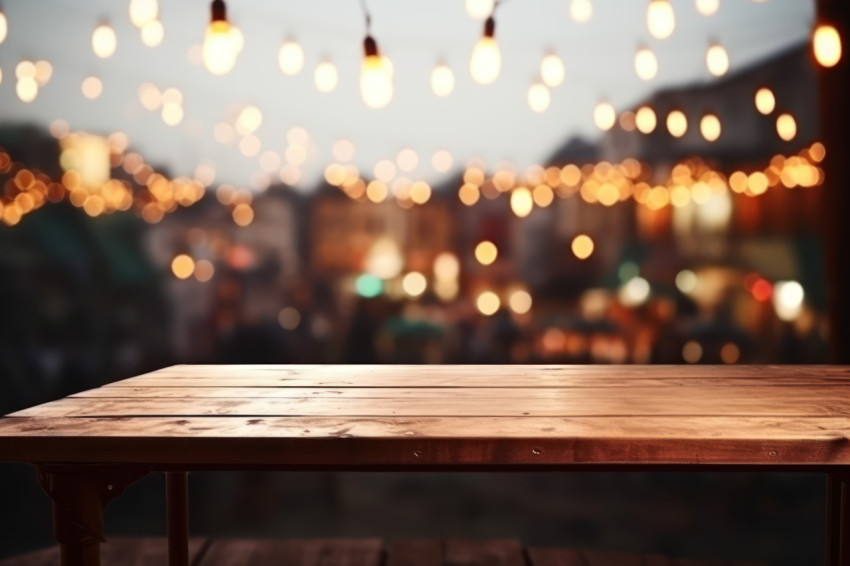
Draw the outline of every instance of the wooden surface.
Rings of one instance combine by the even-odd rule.
[[[140,463],[164,466],[326,466],[330,467],[621,464],[776,465],[850,465],[850,367],[834,366],[174,366],[18,412],[0,420],[0,461],[91,463]]]
[[[731,562],[673,559],[663,556],[548,548],[523,548],[518,541],[512,539],[492,540],[451,539],[443,540],[401,540],[384,545],[379,539],[305,540],[207,540],[194,537],[191,541],[190,557],[192,566],[499,566],[761,566],[753,562]],[[115,538],[103,546],[103,563],[107,566],[161,566],[166,563],[166,545],[164,539]],[[59,549],[53,548],[0,562],[0,566],[59,566]]]

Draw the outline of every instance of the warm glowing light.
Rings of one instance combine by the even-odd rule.
[[[396,173],[396,166],[391,160],[382,160],[377,162],[373,169],[373,173],[376,179],[386,182],[388,182],[393,179]]]
[[[446,172],[453,166],[453,159],[451,153],[445,150],[438,150],[432,155],[431,164],[434,169],[439,172]]]
[[[598,128],[604,131],[610,130],[616,122],[616,112],[613,106],[608,101],[601,101],[596,106],[594,110],[594,122]]]
[[[773,303],[777,316],[784,321],[792,321],[798,318],[802,312],[805,295],[803,287],[796,281],[779,281],[774,284]]]
[[[34,101],[38,93],[38,85],[36,81],[33,77],[23,77],[18,79],[16,86],[16,94],[22,102],[27,103]]]
[[[634,63],[636,72],[639,78],[646,81],[652,80],[658,74],[658,62],[656,56],[649,47],[642,47],[636,53]]]
[[[430,185],[423,181],[416,181],[409,187],[409,196],[412,202],[419,205],[425,204],[430,199],[432,192]]]
[[[546,85],[553,88],[558,86],[563,83],[565,76],[565,72],[564,65],[560,57],[557,54],[551,53],[543,57],[540,70],[541,78]]]
[[[477,185],[470,183],[464,183],[458,191],[458,198],[465,206],[471,206],[478,202],[481,196],[480,191]]]
[[[657,39],[665,39],[671,36],[675,29],[675,15],[671,3],[667,0],[651,0],[647,12],[647,24],[650,34]]]
[[[764,115],[769,115],[775,110],[776,104],[775,96],[771,89],[764,87],[759,89],[758,89],[755,95],[755,106],[760,113]]]
[[[797,134],[797,126],[796,121],[792,115],[788,113],[784,113],[779,116],[776,121],[776,129],[778,134],[781,139],[787,142],[793,140]]]
[[[148,47],[155,47],[161,44],[164,38],[164,28],[162,23],[157,20],[153,20],[144,24],[141,30],[141,39],[144,45]]]
[[[455,85],[455,80],[453,72],[449,66],[444,63],[438,63],[433,69],[430,76],[430,82],[433,92],[440,97],[445,97],[451,94]]]
[[[828,68],[833,67],[838,64],[842,56],[842,44],[840,35],[836,28],[827,24],[819,24],[813,35],[812,42],[815,59],[822,66]]]
[[[488,316],[495,314],[499,309],[501,305],[499,297],[494,292],[486,291],[478,295],[476,302],[476,306],[481,314]]]
[[[278,322],[283,329],[291,331],[296,329],[299,325],[301,321],[301,316],[298,310],[293,307],[285,307],[278,313]]]
[[[4,42],[7,36],[8,32],[8,24],[7,19],[4,12],[0,8],[0,45]]]
[[[374,242],[367,253],[365,260],[365,267],[368,272],[381,279],[390,279],[399,275],[403,266],[403,260],[399,246],[394,240],[386,237],[381,237]]]
[[[653,132],[657,125],[657,119],[655,111],[651,107],[643,106],[636,111],[635,118],[636,126],[639,131],[644,134],[649,134]]]
[[[244,38],[240,30],[230,23],[226,18],[224,1],[220,0],[213,0],[211,21],[206,29],[203,47],[203,62],[208,71],[215,75],[225,75],[233,69],[244,44]]]
[[[531,295],[525,290],[520,289],[512,292],[509,297],[508,304],[511,310],[515,313],[521,315],[528,313],[531,308],[533,303]]]
[[[737,362],[740,358],[741,353],[739,348],[736,344],[732,342],[728,342],[722,346],[720,353],[721,358],[724,364],[733,364]]]
[[[188,279],[194,273],[195,267],[195,262],[191,257],[185,254],[179,254],[172,259],[171,266],[172,273],[179,279]]]
[[[392,80],[392,68],[387,59],[379,54],[376,43],[371,36],[367,36],[364,42],[365,54],[361,65],[360,84],[361,95],[364,102],[369,108],[378,109],[385,107],[392,99],[394,90]]]
[[[709,46],[706,52],[706,65],[710,73],[715,76],[723,76],[728,72],[730,65],[729,57],[725,48],[720,43],[714,43]]]
[[[262,123],[262,112],[255,106],[247,106],[241,110],[236,120],[236,129],[239,134],[244,136],[256,132]]]
[[[681,271],[676,275],[675,282],[677,288],[684,294],[689,294],[695,291],[699,283],[698,277],[693,271],[686,269]]]
[[[214,265],[211,261],[204,259],[196,262],[194,272],[195,279],[201,282],[207,282],[213,278],[215,271]]]
[[[130,0],[129,5],[129,14],[131,21],[136,28],[141,28],[146,24],[156,19],[158,15],[158,0]]]
[[[501,55],[499,46],[494,36],[494,19],[491,17],[486,20],[484,33],[476,44],[472,52],[470,60],[470,72],[473,79],[480,84],[484,85],[492,83],[499,75],[501,67]]]
[[[523,218],[529,215],[533,209],[534,201],[530,190],[524,187],[519,187],[511,192],[510,205],[512,212],[518,217]]]
[[[706,114],[701,118],[700,125],[700,131],[704,139],[710,142],[714,142],[720,137],[722,130],[721,122],[717,116],[713,114]]]
[[[176,126],[182,121],[184,114],[182,107],[178,103],[169,102],[162,105],[161,116],[165,124],[169,126]]]
[[[388,188],[386,184],[379,180],[373,180],[366,186],[366,196],[371,202],[378,203],[384,201],[388,195]]]
[[[543,83],[533,83],[529,88],[527,96],[529,106],[533,112],[542,113],[548,109],[551,101],[551,96],[548,88]]]
[[[449,252],[442,252],[434,259],[433,269],[435,278],[439,280],[453,280],[457,279],[460,273],[460,264],[458,258],[453,254]]]
[[[410,272],[403,277],[402,282],[402,289],[409,297],[417,297],[423,294],[427,288],[427,279],[422,273],[416,272]]]
[[[304,63],[304,53],[302,48],[298,42],[293,39],[287,39],[281,46],[278,52],[278,64],[281,71],[285,74],[291,76],[298,74],[302,70]]]
[[[694,364],[699,362],[703,355],[703,347],[696,341],[692,340],[685,343],[682,350],[682,356],[685,361],[690,364]]]
[[[354,143],[346,139],[339,139],[333,144],[332,151],[334,158],[341,162],[345,162],[349,161],[354,157],[355,151],[355,147]]]
[[[710,16],[716,13],[720,6],[720,0],[696,0],[696,8],[699,13],[705,16]]]
[[[636,276],[629,280],[626,284],[622,286],[619,292],[618,297],[623,306],[630,307],[635,307],[641,305],[649,298],[651,290],[649,282],[642,277]]]
[[[93,33],[91,42],[93,50],[97,57],[104,59],[111,57],[116,50],[117,44],[117,37],[115,32],[111,26],[105,22],[96,27]]]
[[[683,112],[679,110],[672,110],[667,117],[667,127],[670,134],[676,138],[681,138],[686,134],[688,126],[687,118]]]
[[[498,250],[496,246],[493,242],[484,240],[480,242],[475,248],[474,253],[477,261],[483,265],[491,265],[497,258],[498,254]]]
[[[578,23],[586,23],[591,19],[593,12],[593,8],[591,0],[572,0],[569,7],[570,14],[573,20]]]
[[[338,83],[338,72],[333,62],[327,60],[319,63],[316,68],[314,74],[314,82],[317,89],[318,90],[323,93],[328,93],[334,90]]]
[[[554,192],[550,186],[545,184],[540,184],[532,192],[532,196],[535,204],[542,208],[548,207],[554,200]]]
[[[81,86],[82,92],[86,99],[92,100],[98,98],[101,94],[103,89],[103,85],[100,79],[94,76],[89,76],[84,79]]]
[[[45,86],[49,81],[53,73],[53,67],[47,60],[38,60],[34,66],[35,72],[34,77],[39,86]]]
[[[579,259],[584,260],[590,257],[594,250],[594,241],[587,235],[583,234],[579,234],[572,240],[571,249],[574,255]]]
[[[467,13],[470,17],[479,20],[484,20],[490,16],[491,16],[495,6],[495,0],[466,0],[465,5]]]

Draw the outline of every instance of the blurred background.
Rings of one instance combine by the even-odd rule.
[[[4,2],[0,32],[0,412],[8,412],[175,363],[826,363],[840,359],[836,296],[846,278],[827,188],[828,156],[845,153],[822,129],[825,73],[845,73],[839,32],[822,17],[830,3],[805,0],[582,0],[393,2],[384,0],[284,3],[171,1]],[[193,526],[199,534],[286,536],[519,536],[524,542],[616,550],[665,552],[699,558],[749,558],[780,564],[815,563],[822,555],[823,481],[819,477],[703,474],[228,474],[193,475]],[[0,497],[18,515],[1,529],[0,558],[51,543],[49,505],[27,466],[1,466]],[[109,508],[106,528],[121,535],[165,532],[162,480],[149,477]]]

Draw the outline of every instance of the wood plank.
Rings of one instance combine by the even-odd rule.
[[[31,462],[43,461],[141,463],[203,465],[253,465],[392,466],[570,464],[604,463],[617,464],[731,464],[768,465],[809,464],[850,465],[850,430],[846,419],[811,418],[799,419],[696,417],[500,418],[262,418],[208,417],[200,418],[148,418],[0,419],[0,460]]]
[[[453,538],[445,541],[444,549],[446,566],[525,566],[522,547],[516,539],[492,540],[482,540]]]
[[[427,539],[425,540],[404,540],[394,541],[388,545],[386,553],[387,557],[386,566],[443,566],[444,562],[444,545],[442,540]]]
[[[109,566],[161,566],[167,563],[167,542],[165,538],[113,537],[101,546],[101,553],[102,563]],[[0,561],[0,566],[60,566],[58,546],[47,549]],[[189,539],[189,553],[190,563],[197,559],[207,540],[201,537],[194,537]]]
[[[550,388],[453,388],[435,387],[431,388],[383,387],[367,388],[345,387],[336,388],[205,386],[102,387],[73,394],[69,398],[122,398],[145,399],[149,398],[170,399],[221,398],[233,399],[250,398],[294,398],[339,399],[349,398],[388,399],[496,399],[500,400],[533,399],[627,399],[663,397],[670,399],[693,397],[719,399],[730,397],[746,399],[764,399],[766,387],[749,385],[736,387],[733,392],[725,385],[701,385],[702,381],[698,381],[699,385],[675,386],[596,387],[572,388],[568,387]],[[850,395],[850,384],[844,385],[807,387],[780,385],[770,386],[769,391],[772,398],[793,399],[801,401],[821,401],[839,395]]]
[[[170,386],[177,382],[190,381],[197,385],[287,386],[296,387],[451,387],[556,387],[579,383],[599,386],[599,382],[645,380],[672,379],[676,380],[701,379],[747,379],[751,385],[767,379],[772,383],[850,384],[850,368],[843,366],[639,366],[628,365],[516,366],[474,365],[463,366],[417,365],[246,365],[238,366],[216,365],[194,365],[190,366],[172,366],[110,385],[120,387],[146,385]]]
[[[135,398],[67,398],[12,413],[10,417],[111,417],[156,416],[295,416],[410,417],[431,416],[460,417],[509,416],[518,417],[537,416],[577,417],[584,416],[696,416],[832,417],[850,415],[850,396],[833,396],[799,400],[792,397],[773,397],[768,389],[761,398],[740,397],[730,394],[706,398],[688,395],[670,397],[662,393],[655,397],[627,398],[586,398],[576,395],[553,399],[490,399],[446,397],[442,399],[302,398],[259,399],[255,398],[193,398],[190,403],[183,399]]]
[[[338,539],[332,540],[309,539],[305,540],[213,540],[198,566],[376,566],[380,566],[382,554],[382,542],[378,539]]]

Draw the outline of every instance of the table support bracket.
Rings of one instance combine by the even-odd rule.
[[[827,475],[827,509],[826,550],[828,566],[850,566],[850,472],[835,472]]]
[[[100,544],[104,542],[102,510],[108,503],[120,495],[131,485],[151,472],[151,468],[147,466],[123,465],[83,465],[41,464],[37,466],[39,483],[53,501],[54,536],[60,547],[61,561],[62,566],[100,566]]]

